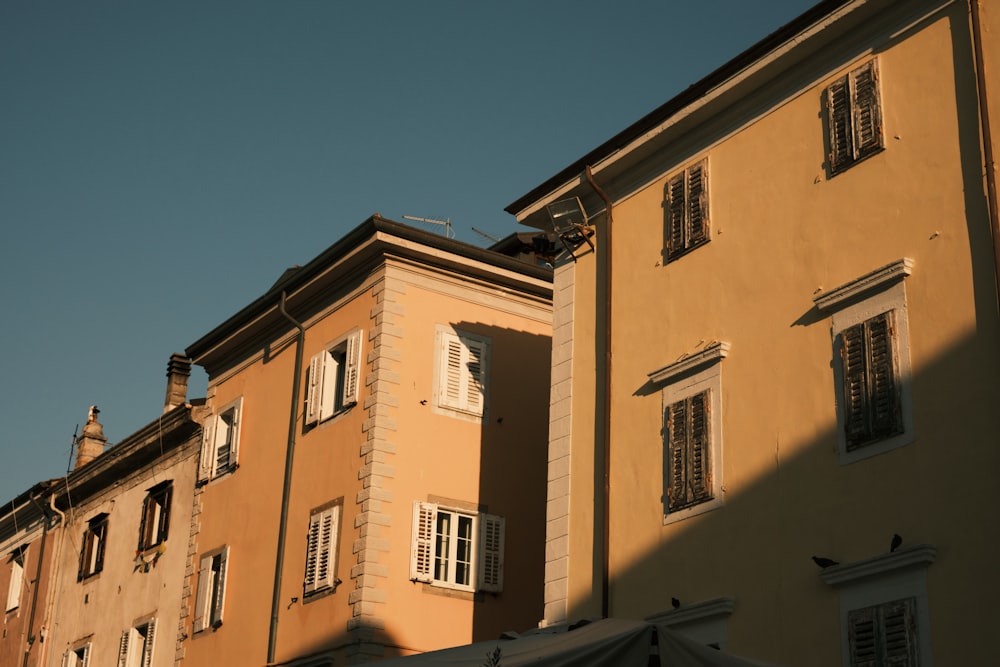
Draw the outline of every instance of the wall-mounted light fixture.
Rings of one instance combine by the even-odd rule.
[[[574,261],[577,259],[573,251],[582,244],[587,243],[593,252],[595,248],[589,237],[595,233],[589,225],[586,213],[578,197],[572,197],[545,206],[553,225],[553,229]]]

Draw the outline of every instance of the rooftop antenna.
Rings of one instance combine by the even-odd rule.
[[[450,218],[446,218],[444,221],[440,220],[406,215],[402,215],[403,219],[431,224],[443,226],[445,229],[445,234],[446,238],[454,238],[454,232],[450,222]]]
[[[489,240],[495,243],[501,242],[501,239],[474,227],[471,227],[472,231]]]

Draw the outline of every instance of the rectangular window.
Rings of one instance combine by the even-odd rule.
[[[228,546],[202,556],[200,561],[198,585],[196,595],[193,623],[193,633],[199,633],[209,628],[216,629],[222,626],[229,550]]]
[[[108,526],[108,516],[105,512],[96,516],[89,521],[87,529],[84,531],[81,548],[78,575],[78,580],[83,580],[100,572],[103,568]]]
[[[150,620],[126,631],[122,634],[119,652],[118,667],[151,667],[152,663],[155,629],[155,618]]]
[[[668,464],[666,496],[668,514],[713,499],[710,435],[711,431],[711,413],[710,390],[706,390],[669,405],[665,413],[667,441],[666,459]]]
[[[413,543],[411,557],[411,579],[450,588],[498,592],[502,590],[503,567],[504,518],[494,515],[444,508],[432,503],[414,503]]]
[[[312,512],[310,518],[307,536],[306,565],[304,584],[304,595],[309,596],[335,588],[337,583],[336,574],[336,550],[338,539],[341,504],[337,503]]]
[[[63,655],[62,667],[89,667],[90,662],[91,644],[88,643],[68,651]]]
[[[305,417],[306,424],[317,424],[342,412],[358,402],[359,393],[362,344],[362,331],[358,330],[349,335],[345,340],[315,355],[311,358],[308,372]]]
[[[839,336],[843,378],[843,400],[846,447],[849,452],[864,446],[903,433],[903,425],[894,341],[893,312],[889,311],[844,329]]]
[[[237,467],[242,415],[242,397],[222,409],[219,414],[206,419],[203,429],[203,442],[199,477],[204,482],[234,471]]]
[[[20,604],[20,600],[23,583],[23,575],[25,563],[25,558],[26,546],[22,546],[12,552],[9,559],[10,567],[10,577],[6,607],[6,611],[10,611],[16,609]]]
[[[851,667],[917,667],[918,646],[916,626],[916,599],[912,597],[854,610],[848,612],[848,636]]]
[[[140,526],[139,547],[140,551],[148,549],[159,545],[167,539],[172,491],[172,481],[167,481],[150,488],[144,502]]]
[[[438,353],[437,406],[479,416],[484,414],[488,376],[488,367],[489,343],[487,339],[469,334],[443,330],[439,332],[440,347]]]
[[[873,60],[833,82],[826,91],[830,152],[828,156],[830,174],[836,174],[856,163],[884,149],[877,63]]]
[[[687,168],[669,179],[665,189],[664,213],[665,217],[666,257],[668,261],[678,257],[710,240],[707,158]]]

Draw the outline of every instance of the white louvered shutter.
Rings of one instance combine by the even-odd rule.
[[[203,426],[203,438],[201,456],[199,470],[199,481],[207,481],[211,479],[215,457],[215,442],[217,426],[217,416],[211,416],[205,419]]]
[[[346,342],[345,365],[343,376],[343,390],[341,400],[342,406],[346,407],[357,403],[359,398],[360,380],[360,373],[362,358],[363,339],[361,329],[349,336]]]
[[[203,556],[200,561],[199,571],[192,630],[195,633],[203,631],[206,627],[208,623],[208,608],[212,586],[212,558],[209,556]]]
[[[503,585],[503,562],[505,521],[503,517],[487,514],[481,514],[479,524],[480,529],[479,548],[478,579],[478,590],[490,592],[501,592]]]
[[[430,503],[415,502],[413,506],[413,531],[411,551],[410,577],[412,581],[419,581],[428,583],[433,580],[434,536],[434,524],[437,506]]]
[[[80,662],[78,667],[89,667],[90,663],[90,657],[92,645],[88,643],[84,646],[83,650],[82,659]]]
[[[146,634],[143,646],[142,667],[151,667],[152,663],[153,652],[155,636],[155,619],[151,619],[147,624]]]
[[[210,611],[210,620],[213,625],[222,621],[224,611],[227,575],[229,555],[229,548],[227,545],[218,557],[220,562],[218,571],[216,575],[214,583],[215,589],[214,606]]]
[[[128,659],[130,639],[131,630],[127,630],[121,635],[118,660],[118,667],[128,667]]]
[[[320,422],[322,410],[321,406],[323,390],[323,375],[327,359],[329,355],[325,350],[311,357],[308,378],[305,419],[306,424],[314,424]]]

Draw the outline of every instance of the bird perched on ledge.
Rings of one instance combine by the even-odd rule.
[[[898,534],[894,534],[890,546],[890,553],[895,552],[902,544],[902,537]]]
[[[822,557],[812,556],[812,559],[816,565],[823,569],[825,569],[832,566],[839,565],[839,562],[828,558]]]

